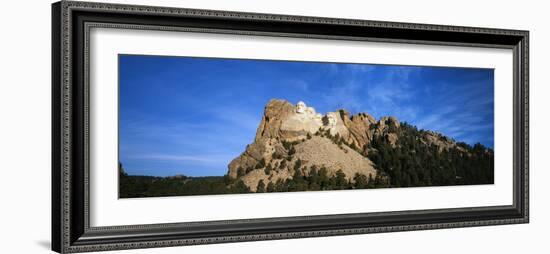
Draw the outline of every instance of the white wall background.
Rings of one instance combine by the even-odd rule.
[[[547,228],[550,224],[550,203],[546,195],[550,192],[548,181],[550,174],[547,165],[543,160],[550,138],[545,125],[550,123],[546,111],[550,104],[546,98],[550,95],[550,79],[546,70],[550,65],[550,31],[546,25],[549,6],[543,1],[487,1],[465,0],[448,2],[434,0],[358,1],[346,0],[332,1],[306,0],[249,1],[243,0],[190,0],[186,1],[166,0],[119,0],[115,2],[176,6],[195,8],[352,18],[378,20],[503,28],[524,29],[531,31],[531,123],[531,224],[363,235],[239,243],[126,251],[121,253],[290,253],[295,252],[328,253],[352,252],[395,253],[451,253],[512,252],[543,253],[549,249],[544,240],[548,239]],[[11,1],[3,3],[1,19],[0,70],[0,193],[1,197],[0,222],[0,253],[48,253],[50,242],[50,34],[50,1]]]

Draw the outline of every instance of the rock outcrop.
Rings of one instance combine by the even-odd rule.
[[[400,122],[394,117],[386,116],[377,121],[374,117],[366,113],[360,113],[353,115],[343,109],[321,115],[313,108],[300,101],[295,106],[284,100],[272,99],[266,106],[254,140],[241,155],[230,162],[228,174],[231,179],[240,179],[252,191],[256,191],[258,183],[262,180],[265,185],[292,178],[296,170],[300,170],[302,175],[308,175],[311,168],[325,168],[329,175],[334,175],[339,171],[344,173],[348,181],[353,182],[353,177],[357,174],[374,177],[378,174],[376,167],[367,157],[369,150],[369,144],[375,139],[382,139],[394,148],[398,146],[400,135]],[[453,147],[457,147],[454,141],[439,134],[427,131],[420,142],[436,145],[440,152]]]
[[[421,141],[426,144],[433,145],[437,147],[439,152],[441,152],[444,150],[454,149],[458,149],[459,151],[463,152],[467,151],[462,147],[457,145],[455,141],[447,137],[435,132],[431,131],[426,131],[423,136]]]
[[[345,110],[340,110],[323,114],[317,113],[313,107],[309,107],[303,102],[298,102],[295,106],[284,100],[273,99],[267,104],[253,143],[249,144],[242,154],[230,162],[228,175],[234,179],[239,178],[254,192],[259,181],[267,183],[290,178],[294,175],[297,161],[301,166],[302,174],[307,175],[307,169],[313,167],[326,169],[328,173],[333,175],[339,170],[345,173],[347,179],[353,182],[353,177],[356,173],[374,177],[378,174],[372,162],[365,156],[362,149],[372,140],[375,130],[370,127],[377,124],[375,118],[365,113],[352,116]]]

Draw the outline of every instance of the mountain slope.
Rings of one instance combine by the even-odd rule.
[[[492,183],[492,151],[480,145],[472,147],[431,131],[418,130],[413,126],[399,122],[395,117],[387,116],[378,120],[366,113],[351,115],[343,109],[321,115],[301,101],[295,105],[283,100],[271,100],[266,106],[254,140],[241,155],[234,159],[228,166],[228,176],[235,182],[241,181],[251,192],[263,191],[264,187],[280,185],[286,181],[296,180],[297,176],[305,178],[318,173],[321,168],[328,178],[342,177],[349,186],[361,184],[357,181],[377,182],[377,186],[414,186]]]

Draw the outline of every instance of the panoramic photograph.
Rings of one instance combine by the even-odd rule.
[[[433,66],[413,66],[322,62],[235,59],[171,56],[119,55],[119,128],[119,198],[130,198],[278,192],[317,191],[494,184],[494,69]]]

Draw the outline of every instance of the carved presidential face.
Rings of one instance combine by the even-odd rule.
[[[321,120],[323,116],[321,115],[323,114],[317,113],[316,113],[315,117],[316,119]]]
[[[335,113],[331,112],[327,114],[328,124],[328,126],[332,127],[335,126],[337,121]]]
[[[300,114],[305,112],[306,108],[306,104],[304,102],[300,101],[299,101],[296,106],[296,113],[300,113]]]
[[[316,115],[316,112],[314,108],[312,107],[308,107],[307,106],[306,111],[309,115],[314,116]]]

